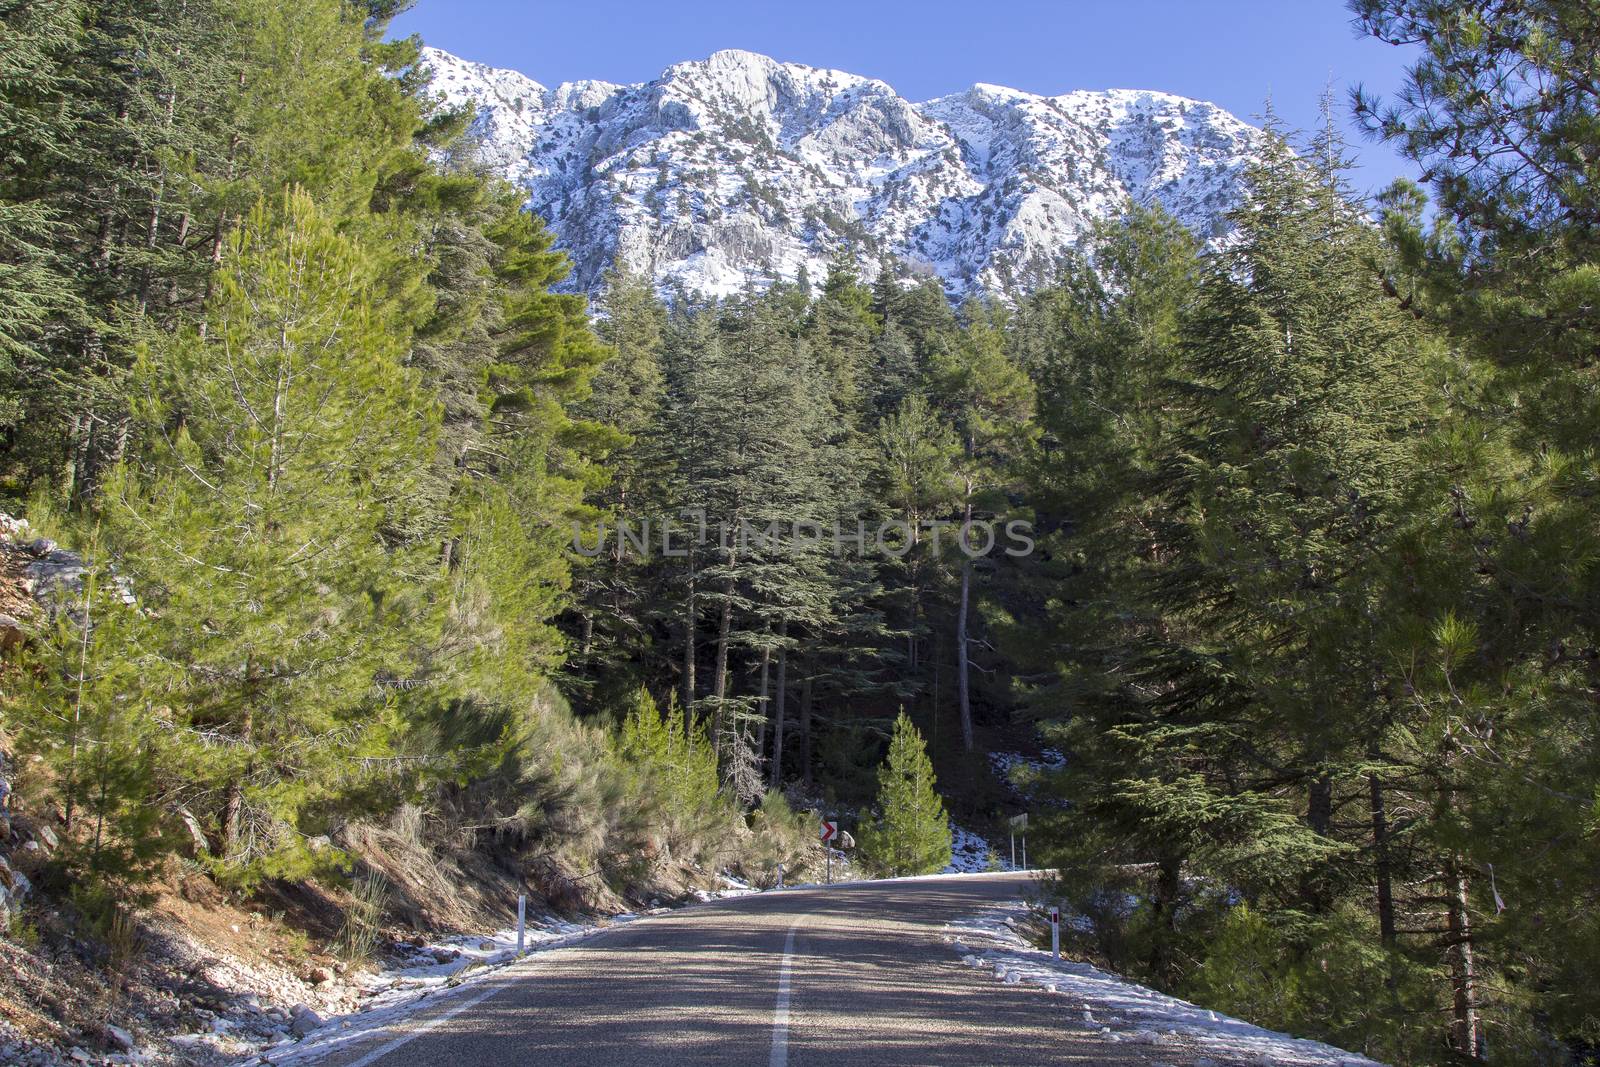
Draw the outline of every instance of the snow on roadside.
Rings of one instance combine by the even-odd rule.
[[[1381,1067],[1375,1061],[1329,1045],[1274,1032],[1143,987],[1083,963],[1053,960],[1047,951],[1033,948],[1013,926],[1029,913],[1027,905],[1017,902],[991,908],[970,918],[945,925],[945,937],[971,967],[991,969],[1000,982],[1038,986],[1050,993],[1072,998],[1065,1006],[1066,1026],[1100,1033],[1106,1041],[1195,1050],[1210,1058],[1236,1063],[1309,1067]]]
[[[277,1039],[254,1050],[241,1062],[290,1065],[311,1064],[423,1008],[440,993],[478,984],[518,960],[514,927],[483,936],[453,936],[419,946],[401,944],[394,947],[402,955],[391,965],[355,980],[361,989],[362,1005],[357,1012],[324,1020],[317,1016],[299,1027],[307,1032],[298,1042],[288,1030]],[[526,951],[531,953],[572,944],[614,924],[640,917],[628,912],[600,922],[577,923],[550,916],[529,916],[526,928]],[[701,902],[747,895],[761,891],[744,880],[725,872],[718,875],[718,890],[692,892]],[[671,909],[658,907],[644,914],[661,914]]]
[[[396,949],[406,954],[376,973],[358,978],[363,1004],[357,1012],[324,1020],[314,1017],[298,1027],[306,1033],[298,1041],[291,1031],[249,1053],[241,1063],[310,1064],[346,1047],[419,1010],[443,992],[479,984],[517,960],[515,928],[484,936],[454,936],[420,946],[400,945]],[[605,923],[575,923],[551,916],[529,918],[526,930],[526,946],[529,953],[567,945],[583,939],[612,924],[629,921],[639,916],[629,913],[613,917]],[[651,914],[667,909],[652,909]]]
[[[691,889],[691,895],[702,902],[747,895],[760,892],[758,888],[746,881],[726,872],[718,874],[719,889],[711,890]]]

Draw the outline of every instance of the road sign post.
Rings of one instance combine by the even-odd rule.
[[[526,894],[519,894],[517,906],[517,956],[519,957],[524,954],[525,938],[526,905],[527,899]]]
[[[1059,907],[1053,905],[1050,910],[1050,916],[1052,951],[1053,960],[1059,960],[1059,936],[1060,916]]]
[[[831,842],[838,837],[839,833],[837,822],[833,820],[824,820],[821,824],[820,836],[825,852],[825,880],[827,884],[831,884],[832,851]]]
[[[1020,833],[1023,841],[1022,852],[1022,869],[1027,870],[1026,847],[1027,814],[1023,813],[1009,818],[1011,853],[1011,869],[1017,869],[1017,839]]]

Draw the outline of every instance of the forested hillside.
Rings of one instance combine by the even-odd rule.
[[[514,187],[485,169],[468,113],[433,90],[419,41],[387,39],[400,0],[0,0],[0,512],[0,604],[1,900],[15,945],[109,945],[91,964],[124,967],[140,906],[199,877],[223,899],[278,910],[316,888],[343,903],[346,957],[369,956],[384,904],[429,918],[426,893],[385,879],[384,847],[483,874],[484,893],[529,891],[568,911],[655,902],[729,870],[758,881],[817,873],[814,813],[841,816],[869,874],[933,872],[950,861],[950,822],[996,833],[1025,811],[1050,895],[1081,916],[1070,950],[1198,1004],[1395,1063],[1593,1063],[1600,1045],[1600,749],[1600,483],[1595,301],[1600,292],[1600,11],[1560,0],[1354,0],[1357,24],[1383,41],[1424,43],[1421,62],[1394,95],[1329,101],[1326,128],[1301,135],[1268,118],[1218,249],[1158,207],[1128,203],[1031,295],[950,302],[940,282],[889,258],[868,285],[844,245],[826,275],[752,286],[736,296],[673,295],[617,262],[594,301],[563,291],[571,262]],[[1367,204],[1350,192],[1336,112],[1346,108],[1417,163],[1420,177]],[[1017,751],[1061,755],[1024,783],[994,774]]]

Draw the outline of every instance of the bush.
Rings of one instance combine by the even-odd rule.
[[[777,865],[782,864],[786,883],[796,883],[815,879],[823,864],[823,853],[817,836],[818,816],[814,811],[795,812],[781,793],[770,790],[749,819],[753,836],[749,851],[741,863],[741,868],[748,881],[763,887],[777,885]]]
[[[382,920],[388,901],[387,883],[380,873],[370,872],[352,883],[350,894],[350,903],[335,948],[338,955],[344,960],[355,963],[363,963],[370,960],[379,940]]]

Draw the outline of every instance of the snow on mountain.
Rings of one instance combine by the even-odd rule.
[[[721,296],[776,279],[792,280],[804,269],[816,283],[841,250],[871,279],[888,254],[940,279],[954,297],[972,291],[1025,292],[1046,282],[1095,221],[1113,215],[1127,202],[1159,203],[1208,241],[1224,234],[1223,215],[1236,199],[1240,172],[1260,133],[1212,104],[1149,91],[1075,92],[1051,98],[986,84],[918,105],[904,100],[882,81],[731,50],[672,66],[655,80],[631,86],[585,80],[549,89],[520,73],[483,66],[429,47],[435,89],[452,105],[472,106],[484,161],[529,192],[529,207],[546,218],[575,261],[575,286],[591,291],[617,255],[664,286]]]

